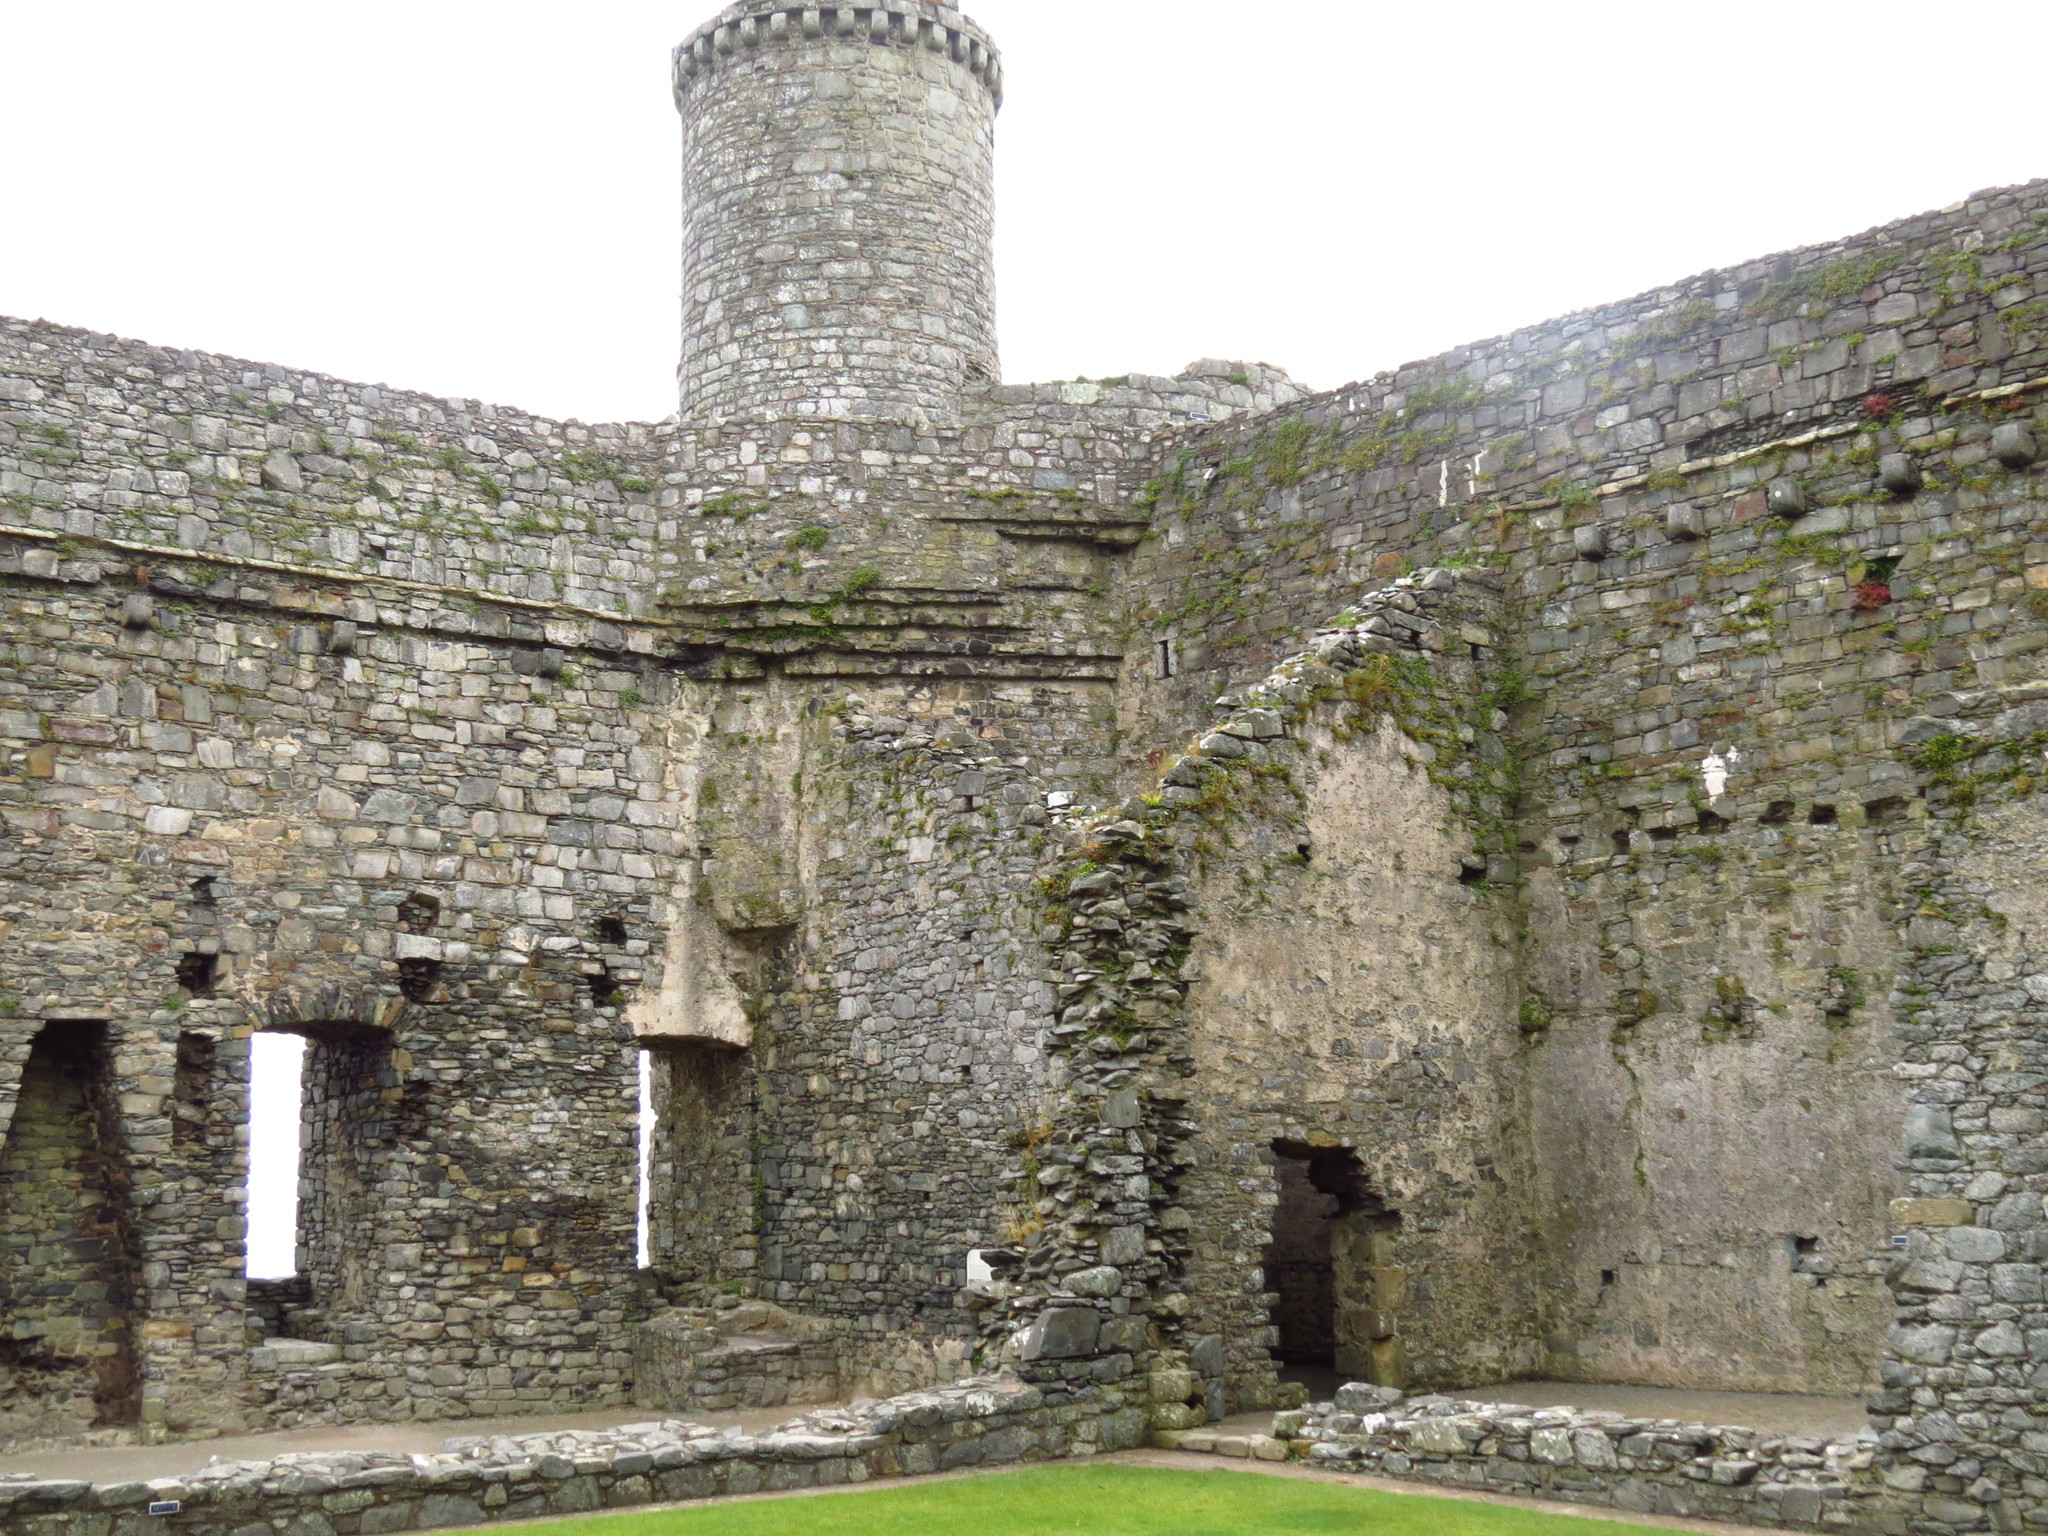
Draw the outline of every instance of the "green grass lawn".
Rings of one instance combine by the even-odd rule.
[[[1075,1531],[1094,1536],[1299,1536],[1303,1533],[1370,1533],[1374,1536],[1614,1536],[1614,1523],[1422,1496],[1396,1495],[1339,1484],[1221,1470],[1192,1472],[1113,1465],[1066,1465],[940,1481],[885,1484],[872,1492],[784,1498],[655,1513],[613,1515],[526,1528],[534,1536],[910,1536],[1044,1536]]]

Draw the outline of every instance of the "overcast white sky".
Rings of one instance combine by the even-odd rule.
[[[1006,374],[1013,380],[1177,369],[1202,354],[1272,361],[1319,387],[1713,266],[1849,232],[2048,171],[2039,71],[2048,23],[2042,0],[1909,4],[1896,0],[1572,0],[1465,3],[982,0],[969,7],[1008,51],[1009,102],[1001,121],[1001,315]],[[62,5],[0,0],[1,311],[592,421],[669,413],[676,326],[678,137],[667,85],[667,49],[716,7],[712,2],[477,0],[103,0]]]
[[[1008,99],[1000,126],[1000,307],[1006,375],[1013,381],[1177,369],[1204,354],[1273,362],[1319,388],[1714,266],[1855,231],[2048,171],[2040,70],[2048,28],[2043,0],[1718,0],[1578,0],[1397,4],[1376,0],[980,0],[968,7],[1007,50]],[[714,1],[308,0],[0,0],[0,311],[590,421],[661,418],[671,410],[677,317],[678,137],[667,78],[669,48],[716,8]],[[270,1042],[259,1065],[278,1117],[258,1124],[256,1273],[288,1267],[294,1042]]]

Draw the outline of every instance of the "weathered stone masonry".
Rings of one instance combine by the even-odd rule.
[[[1179,379],[995,385],[988,176],[1002,61],[971,21],[925,0],[815,8],[734,5],[678,50],[688,227],[682,414],[657,426],[562,423],[20,321],[0,325],[0,1299],[0,1436],[167,1436],[303,1424],[912,1388],[1000,1367],[1039,1392],[997,1458],[1082,1451],[1301,1396],[1282,1368],[1312,1357],[1387,1389],[1464,1387],[1526,1374],[1771,1390],[1873,1391],[1875,1441],[1730,1512],[1898,1531],[2048,1526],[2048,1224],[2036,902],[2048,541],[2039,534],[2048,193],[2037,184],[1485,342],[1322,396],[1265,367],[1204,361]],[[1607,1497],[1609,1473],[1744,1489],[1710,1464],[1569,1425],[1398,1428],[1345,1450],[1460,1476]],[[248,1038],[266,1029],[309,1039],[299,1277],[244,1278]],[[327,1489],[337,1533],[652,1498],[627,1463],[667,1447],[611,1447],[591,1492],[487,1494],[585,1473],[464,1471],[463,1504]],[[655,1079],[649,1269],[635,1261],[640,1054]],[[40,1522],[129,1521],[121,1496],[43,1490],[7,1506]],[[1323,1414],[1291,1438],[1324,1447],[1354,1432]]]

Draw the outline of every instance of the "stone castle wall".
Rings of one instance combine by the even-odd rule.
[[[1943,925],[1986,902],[1934,899],[1968,809],[1953,802],[1954,781],[2029,783],[2037,614],[2038,270],[2044,256],[2042,191],[2027,186],[1829,248],[1764,262],[1434,361],[1239,428],[1182,432],[1163,448],[1157,533],[1133,561],[1132,633],[1175,640],[1181,676],[1161,680],[1134,654],[1123,701],[1134,778],[1222,687],[1247,678],[1327,608],[1322,586],[1433,559],[1500,572],[1507,582],[1518,804],[1483,852],[1526,891],[1522,1023],[1549,1279],[1542,1370],[1570,1377],[1848,1391],[1871,1382],[1893,1302],[1923,1285],[1933,1332],[1896,1332],[1884,1397],[1904,1429],[1976,1444],[1941,1496],[2014,1488],[2027,1473],[2031,1363],[2018,1351],[2032,1285],[2010,1261],[2036,1230],[2024,956],[1994,961]],[[2025,857],[2025,832],[1991,836],[1994,866]],[[1932,1268],[1891,1265],[1894,1235]]]
[[[0,323],[0,1174],[0,1276],[19,1349],[0,1364],[3,1432],[141,1435],[625,1403],[651,1309],[758,1296],[845,1340],[841,1383],[893,1391],[995,1364],[1170,1430],[1295,1395],[1276,1376],[1303,1200],[1331,1214],[1337,1363],[1386,1383],[1449,1387],[1523,1373],[1771,1390],[1876,1391],[1872,1475],[1922,1529],[2009,1528],[2048,1497],[2035,1383],[2048,1343],[2035,914],[2048,544],[2038,538],[2048,190],[2012,188],[1839,244],[1730,269],[1312,397],[1269,368],[1205,361],[1180,378],[993,385],[985,171],[1001,65],[968,22],[923,0],[853,10],[734,6],[678,56],[694,192],[683,420],[588,427],[28,323]],[[242,1268],[248,1037],[262,1029],[309,1037],[300,1280],[251,1300]],[[635,1259],[635,1108],[643,1051],[655,1088],[648,1269]]]
[[[9,835],[5,845],[8,1033],[34,1040],[80,1017],[109,1021],[120,1136],[138,1207],[146,1420],[174,1430],[245,1423],[239,1115],[249,1032],[276,1028],[312,1037],[304,1254],[331,1337],[361,1369],[355,1415],[407,1417],[460,1391],[503,1402],[618,1397],[633,1236],[633,1040],[583,968],[634,975],[676,842],[657,770],[638,764],[632,726],[594,719],[591,692],[619,693],[632,674],[590,673],[580,689],[518,670],[539,648],[461,644],[364,627],[337,653],[340,594],[182,581],[183,567],[109,590],[66,562],[42,580],[23,571],[43,551],[21,539],[9,557]]]

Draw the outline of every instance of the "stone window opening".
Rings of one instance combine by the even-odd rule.
[[[1782,825],[1790,822],[1796,810],[1795,802],[1788,800],[1775,800],[1769,803],[1760,820],[1764,825]]]
[[[1155,642],[1155,675],[1160,681],[1174,677],[1179,672],[1179,660],[1177,644],[1172,638],[1161,638]]]
[[[177,963],[175,970],[177,985],[193,999],[214,995],[218,978],[219,958],[217,954],[203,951],[192,951],[184,954]]]
[[[671,1037],[644,1040],[639,1055],[639,1262],[665,1294],[696,1295],[747,1290],[756,1280],[757,1245],[774,1200],[756,1165],[752,1074],[746,1052],[704,1040]]]
[[[280,1319],[284,1337],[338,1343],[347,1320],[372,1309],[386,1277],[379,1260],[387,1251],[376,1230],[377,1192],[397,1127],[403,1095],[390,1032],[340,1020],[288,1026],[252,1037],[246,1271],[251,1281],[280,1282],[298,1276],[291,1303]]]
[[[246,1207],[247,1228],[245,1270],[251,1280],[282,1280],[297,1274],[297,1239],[306,1039],[296,1034],[262,1032],[250,1039],[249,1145],[250,1152]]]
[[[1831,804],[1816,803],[1811,808],[1807,818],[1808,824],[1815,826],[1832,826],[1837,824],[1838,818],[1837,807]]]
[[[217,903],[217,878],[213,876],[202,876],[191,882],[190,891],[191,899],[195,905],[210,907]]]
[[[437,959],[422,957],[410,957],[398,961],[400,993],[409,1001],[423,1003],[435,1000],[443,972],[443,962]]]
[[[174,1070],[172,1104],[172,1141],[174,1146],[204,1146],[210,1142],[210,1110],[217,1066],[218,1040],[213,1034],[196,1031],[184,1031],[179,1036]]]
[[[636,1265],[642,1272],[653,1268],[651,1229],[653,1166],[657,1127],[657,1116],[654,1092],[654,1052],[644,1047],[638,1052],[637,1091],[638,1099],[636,1237]]]
[[[413,892],[400,902],[397,911],[397,924],[406,933],[420,935],[430,933],[439,920],[440,903],[437,897],[425,892]]]
[[[1273,1351],[1283,1379],[1302,1381],[1314,1397],[1325,1397],[1337,1382],[1359,1380],[1404,1387],[1407,1373],[1397,1320],[1408,1290],[1395,1251],[1401,1220],[1376,1193],[1355,1150],[1278,1141],[1271,1145],[1279,1197],[1264,1261],[1271,1322],[1279,1336]]]
[[[597,919],[594,925],[594,934],[600,944],[613,947],[623,947],[628,941],[628,930],[623,920],[615,916],[605,916]]]

